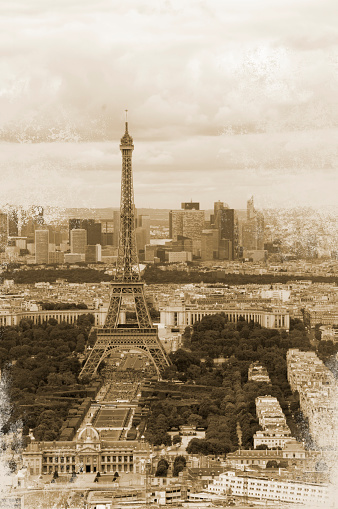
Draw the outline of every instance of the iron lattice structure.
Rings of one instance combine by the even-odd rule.
[[[165,352],[158,338],[157,329],[153,327],[146,301],[144,291],[144,284],[141,280],[137,253],[135,227],[135,214],[132,171],[132,152],[134,148],[132,137],[128,134],[128,125],[126,121],[124,134],[121,140],[120,149],[122,153],[122,169],[120,215],[120,226],[118,255],[115,280],[112,285],[109,305],[104,327],[96,328],[97,338],[94,346],[80,374],[82,377],[86,375],[92,376],[96,374],[100,363],[113,352],[118,350],[135,351],[141,352],[148,357],[159,375],[170,364]],[[137,322],[131,325],[120,323],[123,303],[126,299],[133,302]]]

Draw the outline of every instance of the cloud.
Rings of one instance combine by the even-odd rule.
[[[208,178],[227,180],[231,172],[255,172],[256,180],[253,185],[266,187],[267,177],[275,178],[279,174],[314,174],[320,170],[329,176],[336,164],[338,53],[334,0],[275,0],[184,1],[170,0],[158,3],[132,0],[119,3],[103,0],[92,2],[76,0],[32,0],[28,2],[14,0],[1,5],[0,38],[0,138],[3,142],[0,158],[6,175],[18,171],[25,176],[37,172],[53,200],[52,182],[65,195],[78,187],[91,201],[94,195],[85,190],[86,185],[92,186],[98,176],[109,175],[112,194],[120,176],[119,140],[123,130],[125,107],[129,110],[130,129],[135,141],[134,161],[135,173],[150,174],[149,185],[164,185],[168,178],[181,178],[182,191],[194,173],[202,194],[215,185],[204,179],[203,172],[208,172]],[[4,189],[15,194],[15,186],[6,183]],[[109,197],[103,185],[99,191]],[[72,191],[68,198],[76,199]]]
[[[2,111],[2,134],[5,139],[15,140],[15,136],[36,141],[62,141],[110,139],[119,132],[122,109],[129,107],[138,130],[151,134],[151,129],[164,130],[164,136],[176,137],[177,133],[210,132],[210,125],[251,126],[252,131],[261,129],[263,124],[282,129],[285,123],[297,124],[305,116],[308,127],[318,122],[318,109],[329,123],[337,111],[332,112],[334,88],[331,55],[324,43],[324,38],[337,51],[333,43],[337,30],[329,17],[333,3],[325,1],[319,6],[314,2],[276,2],[256,1],[185,3],[185,8],[178,10],[178,2],[168,2],[156,7],[144,2],[129,1],[113,8],[108,0],[94,3],[73,1],[58,3],[35,1],[28,8],[18,2],[4,14],[0,40],[3,55],[0,84],[0,104]],[[305,49],[292,42],[295,33],[304,35]]]

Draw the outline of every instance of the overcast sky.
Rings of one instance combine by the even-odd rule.
[[[179,208],[182,201],[199,201],[202,209],[212,208],[214,201],[221,200],[236,208],[245,208],[247,199],[253,194],[257,208],[288,206],[336,206],[338,190],[337,166],[338,60],[337,0],[47,0],[7,0],[0,4],[0,169],[1,173],[0,204],[13,203],[89,207],[118,207],[120,198],[121,156],[119,142],[124,130],[124,110],[128,108],[129,130],[134,139],[133,168],[136,207]]]

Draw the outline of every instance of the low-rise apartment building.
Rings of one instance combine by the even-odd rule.
[[[208,492],[223,495],[231,495],[237,497],[243,497],[248,500],[271,501],[276,501],[286,503],[292,503],[305,504],[310,507],[318,505],[324,506],[330,503],[329,488],[327,484],[311,483],[293,480],[282,477],[271,478],[251,472],[239,473],[235,471],[229,471],[219,475],[219,479],[214,479],[212,484],[208,485]]]

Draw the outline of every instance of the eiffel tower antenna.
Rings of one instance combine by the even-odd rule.
[[[158,338],[157,329],[153,326],[145,298],[144,289],[144,284],[141,280],[136,242],[135,225],[135,214],[132,169],[132,153],[134,149],[133,140],[128,131],[127,110],[126,111],[125,132],[121,139],[120,148],[122,155],[122,168],[120,214],[120,224],[118,254],[115,277],[112,287],[109,306],[106,317],[104,328],[96,328],[97,334],[97,340],[79,376],[88,375],[92,376],[96,374],[100,363],[114,351],[119,350],[136,350],[145,354],[152,363],[159,376],[170,363]],[[122,324],[121,312],[125,298],[133,302],[136,316],[136,322],[132,324]]]

